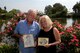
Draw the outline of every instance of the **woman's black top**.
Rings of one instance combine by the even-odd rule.
[[[48,38],[49,39],[49,43],[51,43],[55,42],[55,38],[53,32],[53,26],[49,31],[45,32],[44,30],[40,30],[40,32],[38,36],[39,39],[39,37]],[[37,53],[56,53],[56,45],[53,45],[47,48],[43,46],[38,46],[37,49]]]

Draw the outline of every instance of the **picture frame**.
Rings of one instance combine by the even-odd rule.
[[[28,35],[23,35],[23,37],[24,47],[35,47],[34,38],[32,34],[26,34]]]
[[[47,38],[39,37],[38,40],[38,46],[44,46],[44,45],[49,43],[49,39]]]

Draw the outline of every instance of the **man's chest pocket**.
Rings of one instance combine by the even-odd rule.
[[[30,32],[32,34],[36,33],[35,32],[35,29],[31,29]]]

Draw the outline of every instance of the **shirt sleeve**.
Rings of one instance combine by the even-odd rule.
[[[36,36],[37,38],[40,31],[40,27],[38,23],[36,31],[37,33],[36,32]]]
[[[14,33],[15,34],[19,34],[19,23],[18,23],[15,28]]]

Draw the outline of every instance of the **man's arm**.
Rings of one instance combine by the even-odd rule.
[[[19,34],[14,34],[12,35],[18,38],[21,38],[23,36]]]

